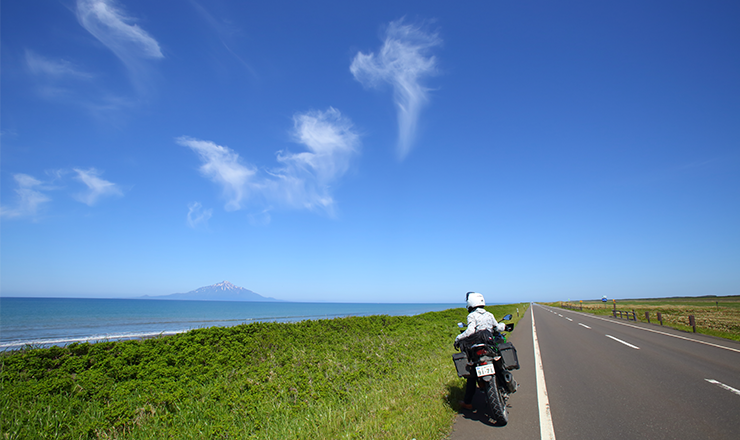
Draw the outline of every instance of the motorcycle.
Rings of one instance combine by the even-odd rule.
[[[515,348],[512,343],[506,341],[506,334],[495,329],[493,332],[487,330],[479,331],[461,341],[460,348],[461,352],[453,354],[453,360],[459,377],[476,377],[479,388],[484,391],[489,414],[499,427],[508,423],[508,413],[506,407],[510,395],[517,391],[518,385],[514,379],[511,370],[519,369],[519,363]],[[514,323],[507,323],[504,331],[511,332],[514,327]],[[509,314],[502,318],[503,321],[510,320],[513,316]],[[465,327],[463,323],[457,323],[463,333]]]

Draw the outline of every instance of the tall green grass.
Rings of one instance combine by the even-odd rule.
[[[285,323],[259,323],[194,330],[187,333],[147,340],[82,344],[5,353],[0,356],[0,431],[6,439],[204,439],[443,439],[449,434],[464,384],[456,375],[451,358],[453,337],[459,333],[455,322],[465,321],[466,311],[460,308],[408,317],[374,316]],[[522,316],[528,304],[488,307],[498,318],[519,308]]]
[[[649,314],[651,323],[658,324],[657,313],[662,313],[663,325],[685,331],[694,331],[689,322],[689,315],[695,316],[697,328],[697,332],[714,336],[740,341],[740,296],[730,296],[720,297],[707,296],[699,297],[644,299],[618,299],[616,303],[616,310],[629,311],[634,311],[638,321],[647,322],[645,312]],[[607,303],[596,301],[584,301],[582,302],[560,302],[548,304],[557,307],[565,307],[569,305],[578,308],[582,307],[583,311],[600,315],[611,316],[614,305],[611,301]]]

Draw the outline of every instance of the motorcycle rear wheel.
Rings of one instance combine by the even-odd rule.
[[[484,390],[486,395],[486,399],[489,407],[490,414],[498,426],[505,426],[508,422],[508,414],[505,401],[502,394],[497,385],[498,377],[496,377],[490,382],[484,381]]]

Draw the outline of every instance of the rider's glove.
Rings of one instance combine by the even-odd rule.
[[[453,345],[455,349],[459,350],[459,344],[458,340],[455,340],[453,344]]]

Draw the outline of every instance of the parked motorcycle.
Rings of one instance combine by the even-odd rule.
[[[506,334],[502,332],[485,330],[477,332],[461,341],[460,348],[461,352],[453,354],[453,360],[459,377],[469,377],[473,374],[477,379],[479,388],[484,391],[489,414],[499,427],[508,423],[508,413],[506,407],[510,394],[516,392],[518,386],[510,370],[519,369],[519,363],[515,348],[512,343],[506,341]],[[514,323],[507,323],[504,331],[511,332],[514,327]],[[511,320],[512,315],[508,314],[502,318],[503,321]],[[465,328],[464,323],[457,323],[463,332]]]

